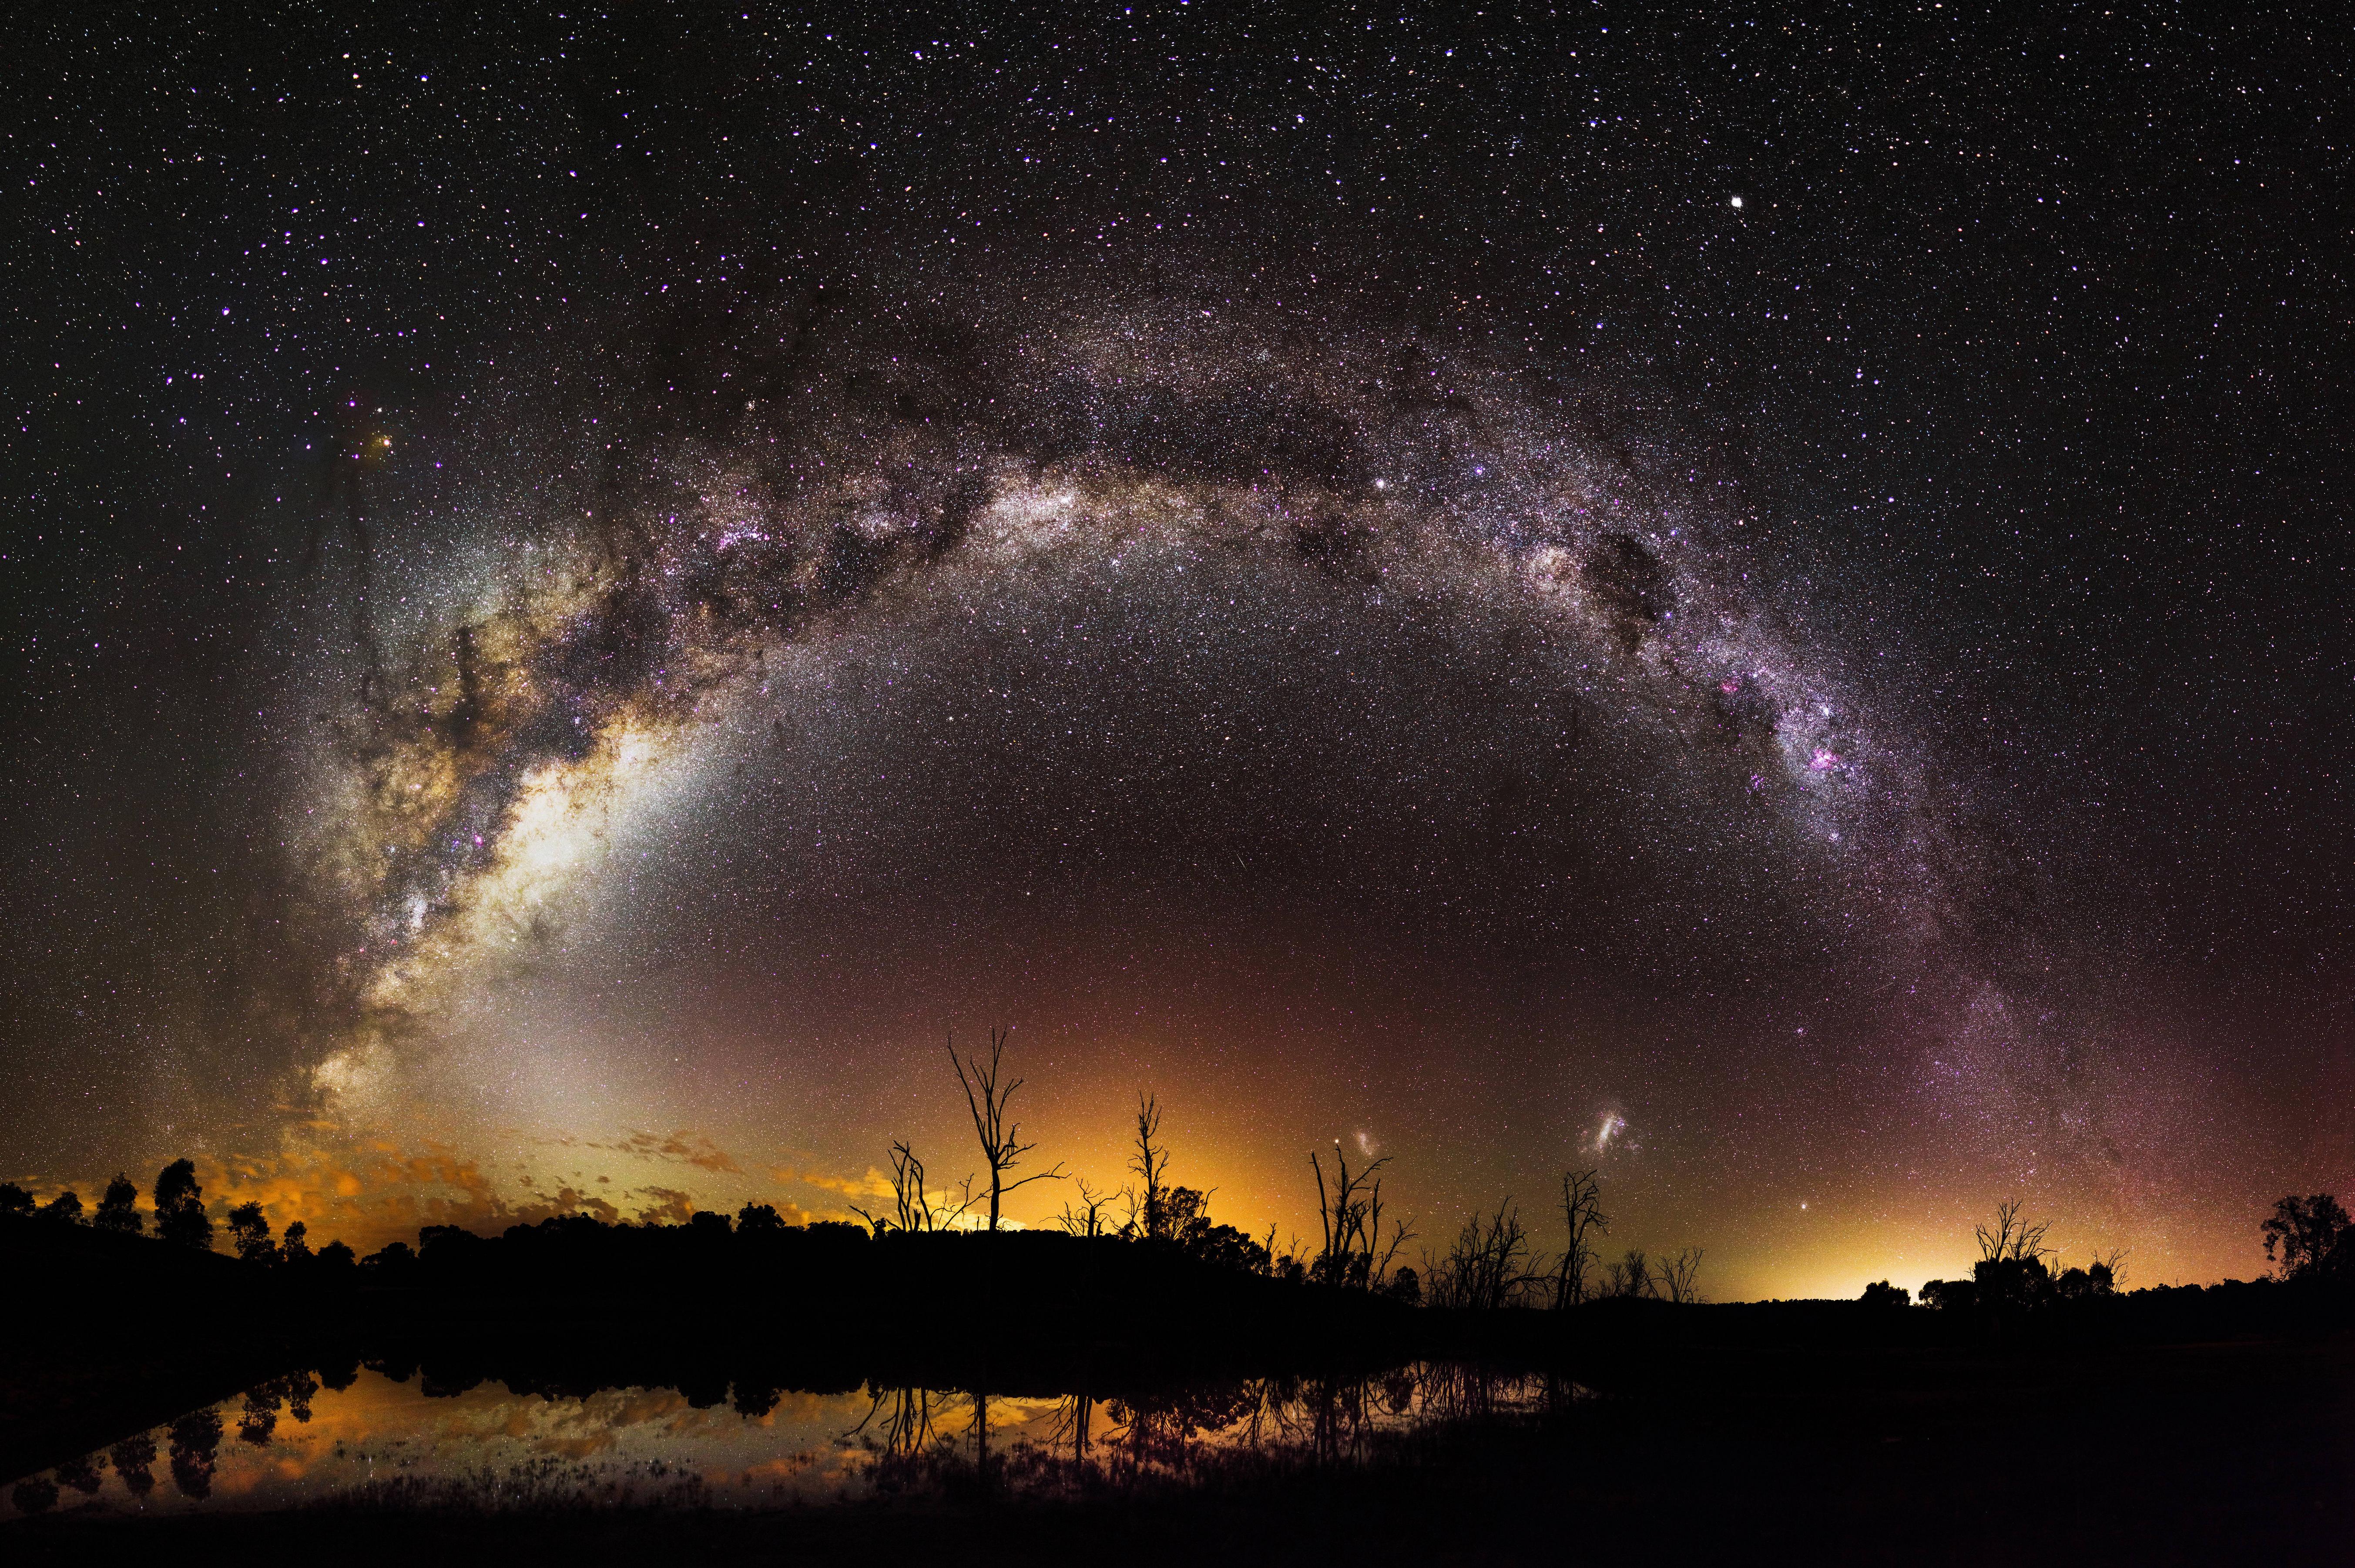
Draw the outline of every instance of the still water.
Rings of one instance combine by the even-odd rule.
[[[1420,1363],[1346,1378],[1241,1378],[1109,1398],[1085,1393],[1028,1397],[916,1388],[812,1394],[743,1386],[691,1399],[673,1388],[612,1388],[576,1397],[516,1392],[494,1382],[453,1392],[368,1370],[331,1375],[296,1371],[11,1487],[7,1517],[54,1511],[267,1510],[318,1505],[405,1508],[687,1507],[774,1508],[983,1485],[1039,1495],[1191,1483],[1212,1475],[1255,1467],[1353,1462],[1443,1423],[1529,1413],[1588,1393],[1577,1385],[1453,1363]]]

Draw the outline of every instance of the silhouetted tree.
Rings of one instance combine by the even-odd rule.
[[[35,1209],[35,1200],[30,1192],[15,1183],[0,1183],[0,1213],[31,1215]]]
[[[1995,1227],[1977,1226],[1975,1232],[1983,1255],[1973,1270],[1973,1300],[1977,1307],[2000,1318],[2036,1309],[2053,1298],[2055,1290],[2047,1260],[2054,1251],[2043,1243],[2050,1224],[2025,1221],[2021,1200],[2009,1200],[1998,1204]]]
[[[1113,1197],[1096,1190],[1082,1178],[1073,1181],[1080,1199],[1076,1206],[1068,1200],[1057,1219],[1057,1223],[1066,1233],[1090,1238],[1105,1235],[1108,1226],[1103,1214]]]
[[[1996,1227],[1992,1230],[1982,1224],[1975,1232],[1984,1260],[2017,1262],[2051,1255],[2052,1250],[2043,1243],[2050,1223],[2029,1223],[2023,1217],[2024,1200],[2014,1199],[1998,1203]]]
[[[192,1161],[183,1158],[166,1166],[159,1174],[154,1190],[156,1234],[165,1242],[209,1251],[213,1237],[213,1224],[203,1205],[202,1189],[197,1180]]]
[[[2355,1239],[2350,1239],[2350,1218],[2333,1194],[2322,1193],[2301,1199],[2294,1195],[2280,1200],[2260,1227],[2266,1256],[2285,1281],[2314,1279],[2342,1273],[2355,1273]]]
[[[1610,1296],[1625,1298],[1648,1298],[1656,1296],[1657,1290],[1646,1253],[1642,1249],[1629,1248],[1621,1260],[1607,1266],[1604,1292]]]
[[[1701,1299],[1697,1285],[1698,1272],[1703,1256],[1703,1248],[1689,1246],[1664,1256],[1657,1265],[1655,1275],[1658,1292],[1672,1303],[1682,1304],[1697,1303]]]
[[[98,1229],[129,1234],[140,1234],[144,1228],[144,1219],[137,1208],[138,1189],[125,1175],[119,1173],[107,1187],[92,1219],[93,1225]]]
[[[392,1242],[362,1261],[359,1265],[363,1275],[376,1283],[388,1285],[408,1284],[415,1278],[418,1261],[416,1253],[405,1243]]]
[[[1311,1154],[1312,1169],[1317,1181],[1322,1246],[1307,1267],[1308,1277],[1325,1283],[1366,1290],[1382,1283],[1398,1251],[1413,1236],[1404,1221],[1396,1221],[1387,1240],[1382,1233],[1380,1171],[1388,1162],[1388,1157],[1377,1157],[1360,1170],[1352,1174],[1337,1138],[1334,1143],[1335,1168],[1328,1190],[1327,1175],[1316,1152]]]
[[[1608,1231],[1608,1218],[1600,1211],[1599,1170],[1566,1171],[1561,1179],[1561,1201],[1569,1243],[1557,1265],[1553,1304],[1558,1309],[1574,1306],[1588,1298],[1593,1275],[1601,1262],[1595,1241]]]
[[[1008,1183],[1005,1178],[1036,1145],[1018,1140],[1018,1125],[1006,1118],[1008,1103],[1024,1080],[1001,1083],[1003,1054],[1011,1029],[992,1029],[989,1058],[959,1058],[950,1040],[949,1054],[967,1099],[976,1136],[989,1170],[989,1202],[987,1229],[995,1233],[1000,1226],[1002,1195],[1035,1180],[1064,1179],[1061,1164]]]
[[[1942,1310],[1968,1311],[1976,1303],[1976,1285],[1970,1281],[1931,1280],[1924,1283],[1919,1293],[1920,1300],[1924,1306]]]
[[[687,1228],[695,1234],[712,1238],[725,1237],[732,1233],[730,1219],[725,1213],[709,1211],[699,1211],[691,1215]]]
[[[1388,1294],[1394,1299],[1410,1307],[1423,1305],[1423,1294],[1419,1275],[1413,1267],[1400,1267],[1394,1272],[1386,1288]]]
[[[1905,1288],[1895,1286],[1886,1280],[1867,1285],[1859,1299],[1864,1307],[1874,1308],[1901,1307],[1909,1305],[1909,1293]]]
[[[346,1275],[357,1267],[357,1259],[353,1249],[338,1239],[331,1241],[318,1252],[317,1258],[322,1273],[333,1277]]]
[[[58,1499],[58,1488],[48,1477],[35,1476],[17,1482],[11,1492],[12,1502],[19,1511],[28,1515],[42,1513],[53,1507]]]
[[[40,1211],[41,1218],[69,1224],[80,1222],[85,1206],[78,1194],[69,1189],[60,1193]]]
[[[151,1468],[159,1452],[152,1435],[144,1431],[118,1442],[110,1452],[110,1458],[126,1488],[134,1497],[144,1498],[155,1483]]]
[[[1156,1144],[1162,1116],[1156,1095],[1140,1093],[1135,1121],[1135,1149],[1127,1168],[1138,1177],[1141,1184],[1138,1226],[1146,1239],[1163,1239],[1170,1233],[1170,1221],[1166,1203],[1166,1173],[1170,1156],[1166,1147]]]
[[[277,1261],[277,1253],[267,1218],[258,1201],[250,1201],[230,1210],[228,1221],[233,1249],[240,1259],[250,1263],[267,1264]]]
[[[1429,1300],[1435,1307],[1496,1311],[1511,1304],[1537,1275],[1529,1270],[1530,1255],[1526,1232],[1508,1196],[1490,1217],[1476,1214],[1466,1221],[1445,1257],[1432,1262],[1426,1253]]]
[[[780,1232],[785,1229],[783,1222],[774,1208],[770,1205],[747,1202],[739,1211],[736,1221],[736,1229],[739,1234]]]
[[[280,1249],[281,1257],[289,1265],[299,1267],[311,1264],[314,1259],[307,1242],[307,1225],[304,1221],[296,1220],[289,1223],[284,1230]]]

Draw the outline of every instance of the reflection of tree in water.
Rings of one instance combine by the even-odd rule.
[[[110,1457],[125,1488],[136,1498],[144,1499],[155,1484],[151,1468],[159,1452],[152,1435],[142,1431],[113,1445]]]
[[[176,1488],[186,1496],[197,1501],[208,1497],[224,1427],[218,1413],[209,1407],[180,1416],[169,1428],[171,1469]]]
[[[58,1466],[53,1474],[59,1485],[87,1496],[93,1495],[100,1489],[101,1483],[101,1467],[104,1462],[100,1456],[91,1455]]]
[[[266,1381],[247,1392],[238,1427],[240,1440],[256,1446],[266,1445],[273,1435],[280,1410],[284,1409],[297,1423],[308,1423],[312,1414],[310,1403],[320,1384],[308,1371],[299,1371]]]
[[[1039,1435],[1020,1430],[1008,1445],[986,1396],[912,1388],[871,1389],[868,1414],[850,1435],[870,1456],[866,1478],[881,1494],[979,1489],[1031,1496],[1126,1495],[1164,1487],[1186,1488],[1262,1467],[1363,1464],[1401,1451],[1438,1427],[1541,1413],[1573,1397],[1574,1385],[1558,1381],[1549,1401],[1547,1381],[1463,1363],[1419,1363],[1374,1372],[1225,1379],[1167,1389],[1127,1392],[1103,1401],[1082,1390],[1055,1403]]]

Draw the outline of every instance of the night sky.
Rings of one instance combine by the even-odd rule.
[[[1834,1295],[1966,1268],[1975,1219],[2021,1195],[2071,1260],[2128,1247],[2128,1285],[2256,1274],[2258,1217],[2280,1194],[2355,1187],[2355,806],[2349,802],[2350,196],[2343,38],[2200,8],[2051,8],[2019,30],[1965,7],[1858,7],[1808,25],[1762,9],[1336,10],[1296,28],[1220,0],[922,21],[873,12],[623,7],[502,24],[152,19],[144,34],[58,5],[11,38],[1,427],[0,1175],[47,1193],[195,1155],[209,1191],[371,1246],[429,1221],[863,1205],[889,1139],[910,1136],[937,1179],[976,1166],[942,1042],[1008,1023],[1034,1157],[1115,1187],[1135,1093],[1159,1092],[1180,1179],[1247,1230],[1313,1231],[1309,1149],[1390,1157],[1388,1193],[1430,1241],[1509,1193],[1537,1216],[1561,1168],[1599,1165],[1615,1245],[1704,1245],[1711,1296]],[[1041,1223],[1071,1193],[1039,1182],[1009,1211]]]

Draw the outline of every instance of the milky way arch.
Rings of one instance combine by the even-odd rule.
[[[779,652],[889,622],[929,586],[953,578],[973,591],[1080,563],[1182,549],[1267,574],[1305,572],[1345,592],[1476,602],[1574,656],[1552,721],[1571,742],[1634,736],[1654,767],[1705,773],[1742,802],[1728,856],[1776,855],[1850,926],[1998,1013],[2013,1007],[1993,980],[2034,937],[2013,927],[1996,954],[1986,933],[2012,920],[2003,846],[1956,827],[1955,793],[1893,717],[1849,687],[1835,657],[1796,635],[1760,571],[1740,484],[1686,462],[1565,367],[1538,368],[1437,333],[1305,325],[1281,313],[1162,300],[975,313],[966,320],[815,286],[653,346],[570,350],[501,374],[510,394],[448,422],[442,443],[476,477],[434,492],[458,528],[438,553],[411,554],[403,596],[372,583],[380,636],[354,636],[336,677],[358,690],[316,752],[296,853],[340,939],[330,983],[343,1023],[319,1036],[310,1082],[326,1099],[357,1106],[379,1090],[435,1009],[531,950],[590,867],[614,805],[655,785],[700,723],[735,700]],[[330,642],[356,588],[349,555],[314,609]],[[385,554],[424,489],[370,502]],[[346,463],[387,439],[365,421],[345,432]]]

